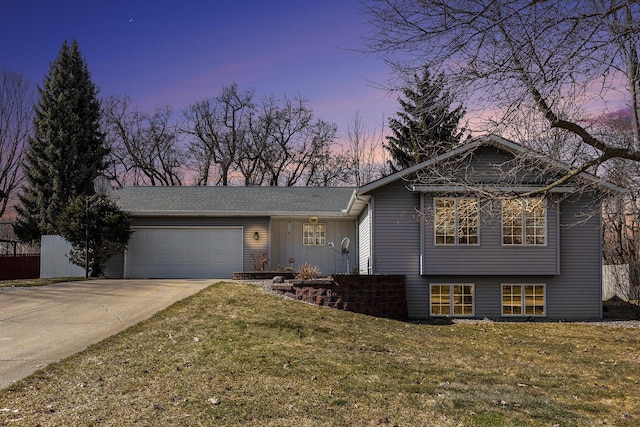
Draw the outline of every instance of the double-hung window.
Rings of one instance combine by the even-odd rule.
[[[545,299],[545,284],[502,284],[502,316],[546,316]]]
[[[320,223],[304,223],[303,226],[303,245],[307,246],[326,245],[326,224]]]
[[[435,245],[474,245],[478,244],[478,200],[474,198],[434,198],[434,219],[435,241]]]
[[[431,316],[474,316],[474,284],[430,284],[430,298],[431,306],[430,310]]]
[[[546,208],[544,199],[540,198],[525,198],[523,199],[508,199],[502,201],[502,241],[504,245],[546,245]]]

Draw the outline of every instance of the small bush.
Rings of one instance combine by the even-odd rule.
[[[313,279],[319,277],[320,273],[320,270],[318,266],[312,265],[308,263],[303,263],[299,268],[295,279],[304,280]]]
[[[254,267],[254,271],[260,272],[265,271],[266,271],[268,265],[269,259],[268,252],[264,251],[266,252],[262,252],[252,253],[251,255],[253,259]]]

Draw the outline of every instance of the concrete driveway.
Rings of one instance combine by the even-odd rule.
[[[146,319],[162,309],[218,281],[213,280],[100,280],[60,283],[41,287],[21,288],[0,288],[0,388],[5,388],[13,382],[27,376],[42,367],[83,350],[88,346]]]

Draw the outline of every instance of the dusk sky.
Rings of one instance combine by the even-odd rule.
[[[189,104],[218,94],[222,86],[237,82],[241,89],[255,89],[257,100],[270,94],[278,97],[304,95],[317,117],[338,125],[340,137],[345,137],[347,124],[357,109],[370,131],[377,130],[397,109],[397,97],[377,87],[390,79],[389,68],[377,58],[355,51],[363,46],[360,38],[370,30],[357,0],[279,0],[193,1],[92,0],[30,1],[4,1],[0,18],[0,67],[19,73],[35,84],[41,84],[64,41],[77,40],[94,82],[100,89],[100,96],[129,95],[142,111],[152,112],[154,108],[169,105],[177,113]]]

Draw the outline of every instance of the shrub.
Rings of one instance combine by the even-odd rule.
[[[318,266],[312,265],[308,263],[303,263],[299,268],[295,279],[304,280],[313,279],[319,277],[320,273],[320,270]]]
[[[266,271],[268,265],[269,259],[268,252],[264,252],[252,253],[251,255],[253,259],[254,265],[254,271],[260,272],[265,271]]]

